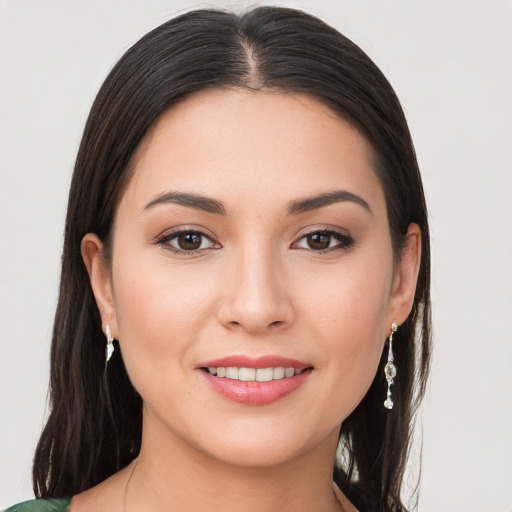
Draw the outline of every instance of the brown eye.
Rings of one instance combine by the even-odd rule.
[[[200,248],[202,244],[202,235],[198,233],[194,232],[184,232],[186,233],[181,233],[176,237],[176,241],[179,248],[186,251],[192,251],[196,250]]]
[[[330,252],[338,250],[348,249],[353,245],[354,241],[348,234],[332,230],[317,230],[304,235],[296,242],[291,247],[295,249],[306,249],[315,252]]]
[[[307,235],[306,239],[308,247],[312,249],[319,250],[323,250],[329,248],[331,241],[331,235],[323,233],[312,233],[314,234]]]
[[[159,239],[157,243],[177,253],[199,253],[207,249],[212,249],[221,248],[210,237],[200,231],[192,230],[182,230],[165,235]]]

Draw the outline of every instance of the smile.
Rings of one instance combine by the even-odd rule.
[[[280,380],[284,378],[290,378],[300,374],[302,370],[291,367],[259,368],[235,367],[209,367],[205,369],[213,376],[247,382],[269,382],[275,380]]]
[[[237,355],[206,362],[198,366],[200,373],[213,391],[225,398],[238,403],[254,406],[266,405],[277,401],[297,390],[306,382],[314,370],[310,364],[278,356],[266,356],[255,358]]]

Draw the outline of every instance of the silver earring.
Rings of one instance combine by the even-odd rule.
[[[389,344],[388,361],[384,369],[384,371],[388,386],[387,393],[387,397],[383,405],[388,409],[392,409],[394,404],[391,398],[391,386],[396,375],[396,368],[394,364],[393,365],[394,360],[392,346],[392,341],[393,335],[397,330],[397,326],[396,321],[393,321],[391,328],[391,332],[389,338]]]
[[[105,365],[107,366],[108,363],[114,351],[114,347],[113,343],[114,339],[111,333],[111,330],[109,324],[107,324],[105,329],[107,338],[107,342],[105,355],[106,359]]]

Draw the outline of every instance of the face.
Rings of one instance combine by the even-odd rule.
[[[370,148],[360,134],[318,102],[305,96],[232,90],[200,92],[165,113],[151,129],[136,154],[135,171],[118,206],[114,224],[111,273],[91,271],[99,259],[84,251],[104,325],[109,322],[119,343],[128,373],[145,404],[144,428],[221,461],[242,465],[278,464],[335,439],[341,423],[360,402],[374,378],[392,320],[404,321],[410,307],[404,300],[404,287],[410,279],[400,273],[406,264],[395,267],[383,191],[373,169]]]

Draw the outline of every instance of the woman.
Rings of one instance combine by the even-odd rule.
[[[34,477],[36,500],[11,510],[70,510],[74,512],[161,510],[404,511],[401,492],[414,412],[424,392],[430,353],[429,234],[423,191],[411,140],[399,102],[386,79],[358,47],[319,20],[294,9],[260,7],[239,16],[219,11],[194,11],[167,22],[141,39],[121,58],[104,83],[91,110],[77,158],[69,199],[59,301],[54,327],[51,361],[51,413],[35,454]]]

